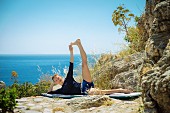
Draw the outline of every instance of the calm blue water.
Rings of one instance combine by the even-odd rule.
[[[7,86],[12,84],[13,82],[11,79],[11,73],[12,71],[16,71],[18,74],[18,79],[19,83],[28,82],[30,82],[34,84],[38,82],[39,79],[43,74],[52,75],[55,73],[57,73],[61,75],[61,76],[65,76],[64,70],[68,70],[69,63],[70,57],[69,55],[64,55],[58,54],[60,55],[0,55],[0,82],[1,80],[5,82]],[[81,62],[81,58],[80,55],[74,55],[74,69],[80,69]],[[89,55],[88,56],[88,60],[90,63],[90,65],[94,65],[95,62],[93,58]],[[76,73],[75,74],[76,76]]]

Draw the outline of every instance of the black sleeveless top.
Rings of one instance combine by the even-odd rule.
[[[63,84],[61,88],[54,91],[51,91],[47,93],[49,94],[58,94],[73,95],[80,95],[81,93],[81,83],[76,82],[73,77],[73,63],[70,62],[69,70],[67,74],[67,77],[65,79]]]

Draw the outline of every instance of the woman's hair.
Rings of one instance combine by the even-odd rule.
[[[55,76],[58,76],[58,74],[54,74],[52,77],[53,82],[55,80],[53,80]]]

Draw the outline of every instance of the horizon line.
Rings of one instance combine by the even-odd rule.
[[[45,53],[40,54],[36,53],[38,54],[33,54],[35,53],[31,54],[25,53],[27,54],[23,53],[15,54],[14,53],[2,54],[0,52],[0,55],[71,55],[69,53],[67,54],[63,53],[53,54],[45,54],[47,53],[43,54]],[[81,55],[79,54],[75,53],[77,54],[73,54],[76,55]],[[96,54],[94,55],[98,55],[100,53]],[[87,53],[85,54],[90,55],[92,54],[87,54]],[[101,52],[100,55],[101,54],[102,54]]]

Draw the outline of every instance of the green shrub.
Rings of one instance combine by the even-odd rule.
[[[32,83],[26,82],[22,84],[15,83],[10,87],[12,88],[16,88],[17,92],[16,90],[17,96],[17,98],[27,97],[36,95],[36,92],[33,90],[35,90],[34,85],[30,84]]]
[[[0,90],[0,107],[2,111],[2,113],[11,112],[15,112],[13,111],[15,106],[16,106],[16,101],[15,100],[17,96],[16,89],[17,88],[8,88],[4,89],[4,88]]]
[[[18,83],[18,73],[16,71],[12,71],[11,74],[11,79],[14,83]]]
[[[43,80],[41,81],[40,81],[36,84],[34,86],[35,90],[34,91],[36,95],[41,95],[41,93],[46,93],[48,90],[51,83],[52,82],[48,81]]]
[[[146,46],[145,42],[146,43],[143,39],[142,33],[141,32],[138,27],[128,27],[128,37],[126,37],[126,41],[127,40],[130,42],[129,47],[134,51],[139,52],[145,49],[145,44]]]
[[[128,47],[126,47],[119,52],[115,55],[117,59],[120,58],[124,58],[128,56],[129,55],[136,53],[136,50],[134,50],[127,46]]]
[[[34,85],[35,89],[34,92],[35,90],[36,95],[41,95],[41,93],[46,93],[48,90],[52,81],[52,76],[50,76],[47,72],[46,74],[42,74],[39,79],[39,82]]]
[[[39,80],[39,82],[34,85],[31,83],[27,82],[19,84],[17,78],[18,76],[16,72],[14,70],[12,73],[12,78],[15,80],[12,86],[10,86],[8,87],[12,89],[14,88],[16,89],[17,97],[15,98],[19,98],[33,96],[38,96],[42,94],[40,93],[44,93],[47,92],[50,85],[51,84],[50,79],[51,79],[49,75],[42,75]]]
[[[17,97],[18,98],[33,96],[38,96],[42,94],[40,93],[44,93],[47,92],[49,87],[51,83],[47,81],[41,81],[39,82],[34,85],[32,83],[26,82],[22,84],[15,83],[10,87],[8,88],[14,88],[16,89]]]
[[[124,39],[129,43],[128,47],[130,48],[120,51],[122,52],[118,53],[118,56],[124,57],[124,56],[138,52],[140,52],[145,49],[146,41],[145,39],[144,41],[143,33],[142,29],[138,26],[139,27],[135,26],[135,27],[129,25],[129,22],[132,20],[134,20],[134,24],[135,23],[139,22],[139,19],[142,17],[135,16],[132,12],[131,14],[130,10],[125,8],[124,5],[119,5],[121,6],[118,6],[116,10],[115,9],[112,15],[112,20],[114,24],[114,25],[119,27],[118,30],[120,32],[124,32],[125,34]]]
[[[92,76],[95,86],[96,87],[100,89],[111,89],[113,87],[111,81],[114,77],[114,72],[108,67],[112,67],[112,61],[114,61],[115,57],[115,56],[110,53],[108,54],[102,54],[96,63],[94,67],[90,69],[90,72]]]
[[[124,36],[129,37],[129,33],[128,29],[129,25],[129,22],[133,19],[134,19],[136,23],[139,19],[137,18],[140,18],[134,15],[134,14],[130,12],[130,10],[125,8],[124,5],[119,5],[121,6],[118,6],[116,10],[115,9],[112,15],[112,20],[115,26],[119,26],[118,31],[120,32],[124,32],[127,34]],[[128,41],[127,39],[126,41]]]

